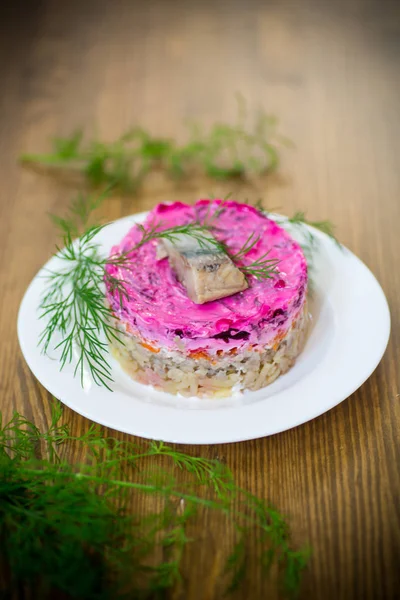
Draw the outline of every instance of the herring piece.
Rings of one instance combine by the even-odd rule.
[[[218,250],[213,243],[204,241],[200,244],[198,240],[188,234],[179,234],[173,242],[163,238],[159,243],[160,247],[156,254],[159,259],[167,255],[171,266],[177,275],[180,282],[184,285],[191,300],[197,304],[201,304],[229,296],[248,288],[248,283],[243,273],[239,270],[225,253]],[[210,233],[208,238],[213,239]]]

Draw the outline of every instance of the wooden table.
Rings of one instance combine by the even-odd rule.
[[[397,2],[291,1],[272,2],[203,0],[198,2],[157,0],[144,2],[95,0],[59,2],[35,0],[29,3],[19,2],[1,9],[0,68],[0,160],[2,178],[0,233],[1,265],[1,410],[9,415],[15,408],[44,427],[49,417],[49,394],[34,378],[23,360],[15,334],[18,305],[29,282],[54,249],[55,234],[45,212],[62,212],[74,190],[56,179],[20,168],[16,160],[21,151],[45,151],[52,134],[66,134],[83,124],[89,134],[96,128],[104,139],[112,140],[137,121],[158,135],[183,136],[183,119],[197,118],[206,124],[235,118],[235,91],[244,93],[251,111],[260,105],[280,117],[282,130],[296,143],[296,149],[283,151],[281,172],[258,189],[233,188],[237,196],[262,194],[266,202],[287,214],[304,209],[312,219],[329,218],[337,225],[338,237],[370,267],[382,285],[392,310],[392,334],[387,352],[374,374],[357,392],[330,412],[296,429],[264,439],[216,447],[187,449],[206,456],[221,456],[232,469],[240,484],[272,502],[289,516],[295,543],[309,542],[314,550],[300,598],[334,600],[394,598],[399,588],[399,433],[400,287],[400,180],[398,172],[400,149],[400,7]],[[138,197],[114,197],[107,205],[105,216],[110,219],[151,207],[161,199],[191,200],[208,193],[210,181],[177,190],[158,185],[145,188]],[[220,598],[213,570],[202,572],[203,553],[189,559],[188,586],[179,598]],[[236,597],[252,599],[266,598],[262,576],[252,566],[246,591]],[[65,417],[76,433],[86,429],[89,422],[66,409]],[[208,532],[215,545],[224,543],[221,530]],[[228,186],[214,185],[215,193],[225,192]],[[204,582],[204,594],[197,584]]]

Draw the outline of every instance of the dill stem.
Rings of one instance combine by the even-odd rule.
[[[88,159],[83,156],[76,156],[69,160],[61,157],[57,157],[51,154],[35,155],[37,154],[25,154],[20,157],[20,162],[31,163],[41,163],[47,166],[54,166],[58,168],[73,169],[75,165],[77,167]]]
[[[221,507],[220,503],[212,500],[208,500],[191,494],[181,493],[168,487],[159,486],[151,484],[144,484],[136,482],[131,482],[114,479],[106,479],[98,476],[81,473],[56,472],[51,474],[51,477],[60,479],[73,477],[76,479],[83,479],[90,482],[122,488],[128,488],[151,493],[157,493],[166,494],[197,503],[210,508]],[[32,469],[20,468],[20,474],[32,474],[45,479],[48,479],[49,475],[43,470],[39,469]]]
[[[207,508],[219,509],[223,514],[230,515],[230,508],[221,501],[215,500],[211,500],[195,495],[175,490],[167,486],[166,487],[136,482],[124,481],[116,479],[107,479],[103,477],[81,473],[55,472],[49,476],[60,479],[73,477],[78,480],[81,479],[106,486],[114,486],[118,488],[127,488],[149,493],[159,493],[166,496],[172,496],[198,505]],[[259,520],[240,510],[235,510],[235,517],[242,519],[248,525],[256,525],[262,528],[266,532],[270,533],[273,526],[266,523],[260,523]],[[21,474],[27,474],[35,475],[44,479],[48,479],[49,475],[43,470],[39,469],[28,469],[21,467],[19,470]],[[248,494],[240,488],[233,487],[230,491],[232,495],[232,501],[240,493]],[[282,538],[279,545],[282,549],[289,548],[286,538]]]

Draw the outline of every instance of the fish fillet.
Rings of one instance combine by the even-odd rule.
[[[205,241],[201,244],[190,235],[179,234],[173,242],[166,239],[160,240],[157,253],[157,257],[161,259],[168,256],[170,264],[180,281],[184,286],[190,299],[197,304],[201,304],[226,297],[247,289],[248,284],[244,275],[224,252],[219,251],[212,242]]]

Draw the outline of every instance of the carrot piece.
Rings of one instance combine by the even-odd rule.
[[[140,342],[143,347],[151,352],[155,353],[159,353],[160,351],[160,349],[152,346],[149,344],[144,342]]]
[[[190,358],[192,358],[196,360],[201,359],[205,359],[210,361],[212,360],[210,356],[204,351],[200,350],[196,351],[194,351],[190,353]]]
[[[273,350],[276,351],[278,348],[281,341],[285,336],[287,334],[284,332],[280,333],[274,338]]]

